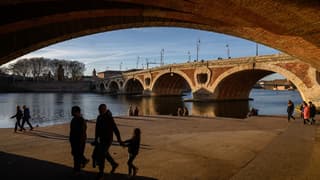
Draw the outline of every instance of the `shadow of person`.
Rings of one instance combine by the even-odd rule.
[[[73,168],[63,165],[41,160],[36,159],[8,153],[0,151],[0,179],[18,179],[47,180],[78,180],[82,180],[95,179],[97,174],[96,172],[90,172],[86,171],[76,176],[73,175]],[[128,179],[125,174],[105,174],[106,179],[117,180]],[[132,179],[143,180],[157,180],[154,178],[140,176],[137,176]]]

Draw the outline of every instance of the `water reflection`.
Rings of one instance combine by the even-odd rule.
[[[296,105],[301,102],[301,98],[298,92],[294,91],[287,91],[281,92],[261,90],[253,90],[250,96],[256,100],[252,101],[224,102],[216,103],[184,102],[184,98],[190,99],[191,93],[184,97],[152,97],[130,96],[110,96],[101,94],[81,93],[77,94],[69,93],[16,93],[0,94],[0,127],[13,127],[15,121],[8,118],[15,113],[15,107],[17,104],[21,105],[25,104],[30,107],[32,117],[31,122],[34,124],[44,125],[68,122],[72,119],[70,112],[73,105],[81,106],[84,117],[88,119],[95,119],[98,113],[98,105],[105,102],[114,115],[126,115],[130,105],[138,106],[140,110],[140,114],[147,115],[177,115],[177,108],[187,106],[191,115],[214,117],[214,116],[235,117],[241,118],[245,117],[250,107],[254,107],[258,109],[260,114],[270,114],[274,115],[281,114],[286,114],[286,104],[288,99],[291,99]]]

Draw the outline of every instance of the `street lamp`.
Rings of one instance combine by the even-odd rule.
[[[200,37],[197,42],[197,47],[196,45],[197,49],[197,62],[198,60],[199,53],[200,45]]]
[[[174,75],[172,71],[172,68],[170,66],[170,76],[172,77]]]
[[[228,44],[226,44],[227,52],[227,59],[228,59],[232,58],[230,56],[230,49]]]

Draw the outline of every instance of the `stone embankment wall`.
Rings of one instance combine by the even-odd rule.
[[[90,92],[91,90],[91,82],[89,81],[28,81],[14,80],[6,78],[0,78],[0,92]]]

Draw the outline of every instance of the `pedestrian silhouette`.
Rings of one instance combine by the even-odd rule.
[[[314,104],[310,101],[309,100],[310,114],[310,118],[311,124],[315,124],[315,119],[314,118],[316,114],[316,108]]]
[[[33,131],[33,128],[29,120],[31,118],[30,113],[30,111],[28,107],[25,106],[27,105],[23,105],[23,116],[22,120],[23,119],[21,127],[24,131],[25,129],[24,130],[24,125],[26,122],[29,126],[31,131],[32,129]]]
[[[86,122],[82,116],[81,115],[81,110],[79,106],[73,106],[71,112],[73,118],[71,121],[70,126],[70,130],[69,141],[71,145],[71,152],[73,156],[74,165],[73,169],[76,176],[80,171],[82,166],[83,169],[85,166],[89,161],[89,160],[85,158],[84,153],[86,140],[87,138],[86,131],[87,127]]]
[[[295,120],[295,117],[293,116],[294,110],[294,103],[290,100],[289,99],[287,107],[288,119],[288,123],[292,117],[293,120]]]
[[[123,145],[124,147],[128,147],[128,159],[127,163],[128,167],[128,175],[131,176],[135,176],[137,173],[138,169],[133,163],[134,159],[135,159],[139,152],[140,143],[141,135],[141,131],[139,128],[135,128],[133,134],[132,138],[127,140],[123,142]]]
[[[183,116],[188,116],[189,114],[189,112],[186,106],[185,108],[184,106],[183,111]]]
[[[183,112],[182,108],[179,107],[177,111],[177,115],[179,116],[183,116]]]
[[[134,110],[134,116],[139,116],[139,110],[137,106],[136,106]]]
[[[97,148],[102,148],[97,152],[101,151],[104,152],[104,156],[100,159],[95,159],[98,163],[99,168],[99,172],[97,177],[98,179],[103,178],[104,174],[104,172],[105,158],[111,164],[112,168],[113,169],[109,172],[113,174],[118,166],[118,162],[117,164],[112,157],[109,152],[109,149],[112,143],[113,139],[113,134],[114,132],[116,136],[118,141],[122,146],[122,142],[119,130],[113,118],[112,114],[105,104],[100,104],[98,110],[99,108],[99,114],[97,118],[95,130],[95,139],[94,144],[98,144]]]
[[[14,132],[16,132],[18,127],[21,128],[18,130],[22,131],[22,127],[20,123],[21,120],[23,116],[22,109],[21,111],[19,104],[16,108],[16,114],[10,117],[12,118],[16,118],[15,129],[14,127]]]
[[[132,107],[132,105],[130,105],[128,112],[129,116],[133,116],[134,115],[134,111]]]

